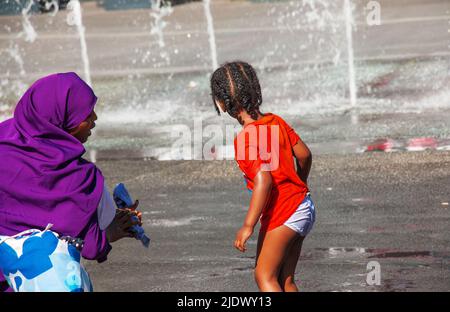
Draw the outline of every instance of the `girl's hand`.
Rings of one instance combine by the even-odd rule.
[[[246,243],[253,233],[254,229],[253,227],[244,225],[238,232],[237,231],[236,238],[233,246],[242,252],[246,252]]]
[[[137,214],[129,209],[117,209],[116,214],[113,220],[106,230],[106,235],[109,242],[114,242],[121,239],[125,237],[133,237],[133,234],[129,232],[130,228],[135,225],[137,225],[141,222],[137,220],[133,220],[133,216]]]

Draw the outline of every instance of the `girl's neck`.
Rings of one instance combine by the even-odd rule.
[[[253,119],[250,114],[248,114],[244,109],[243,111],[239,113],[238,118],[237,118],[240,124],[245,127],[246,126],[251,123],[261,119],[264,115],[257,111],[257,119]]]

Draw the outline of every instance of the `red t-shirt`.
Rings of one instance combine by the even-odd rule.
[[[270,171],[272,176],[272,188],[268,204],[264,209],[261,216],[261,231],[269,231],[284,224],[296,210],[299,205],[303,201],[308,190],[307,186],[298,176],[295,169],[292,147],[297,143],[300,138],[292,128],[280,117],[273,114],[265,114],[261,119],[245,126],[243,130],[238,134],[234,141],[235,153],[235,158],[247,182],[247,187],[253,191],[255,177],[260,170]]]

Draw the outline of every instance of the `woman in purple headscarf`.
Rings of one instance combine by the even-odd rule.
[[[0,123],[0,235],[13,235],[28,229],[44,229],[48,223],[54,224],[51,230],[63,236],[67,236],[83,239],[84,245],[81,253],[84,258],[104,262],[111,249],[110,243],[122,238],[132,236],[127,229],[136,224],[131,217],[136,213],[129,210],[116,210],[110,195],[106,187],[102,173],[94,164],[82,158],[85,151],[83,145],[91,134],[91,129],[95,127],[96,116],[94,109],[97,99],[91,88],[74,73],[62,73],[48,76],[38,80],[26,91],[16,106],[13,118]],[[0,271],[0,290],[8,288]]]

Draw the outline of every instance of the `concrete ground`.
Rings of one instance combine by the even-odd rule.
[[[310,179],[310,186],[317,209],[317,221],[314,229],[305,241],[296,276],[302,291],[450,291],[450,218],[448,185],[450,181],[450,152],[421,153],[405,153],[319,156],[315,157]],[[243,221],[249,200],[241,175],[233,161],[177,161],[104,160],[97,163],[107,178],[110,187],[119,182],[125,182],[133,196],[141,201],[145,229],[153,240],[148,251],[132,238],[115,243],[106,263],[100,264],[93,262],[86,263],[97,291],[257,291],[252,273],[254,263],[256,235],[249,242],[249,250],[243,254],[232,248],[235,233]],[[369,261],[379,261],[381,273],[381,286],[366,285]]]

